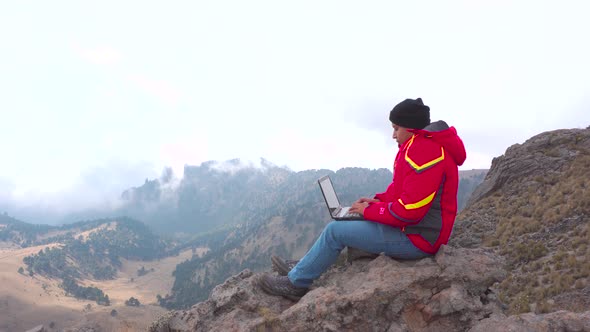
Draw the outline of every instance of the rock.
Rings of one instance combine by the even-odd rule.
[[[65,329],[63,332],[101,332],[102,330],[98,323],[83,323],[79,325],[80,326]]]
[[[490,286],[505,276],[502,259],[484,250],[444,247],[435,257],[414,261],[397,261],[382,255],[372,260],[366,259],[333,268],[325,274],[299,302],[294,303],[281,297],[268,296],[254,284],[258,275],[246,270],[214,288],[208,300],[197,304],[188,310],[172,312],[167,319],[160,319],[158,328],[149,328],[152,332],[225,331],[250,331],[254,330],[281,331],[285,330],[308,331],[449,331],[466,330],[484,318],[501,313],[499,303],[489,300]]]
[[[590,149],[590,129],[563,129],[549,132],[545,132],[528,139],[524,144],[516,144],[508,148],[503,156],[494,158],[490,169],[483,183],[475,189],[469,199],[467,206],[476,202],[500,189],[505,190],[508,185],[519,183],[522,179],[539,174],[547,175],[553,173],[558,172],[574,158],[580,152],[568,147],[574,144],[585,149]]]
[[[483,320],[474,326],[469,332],[487,332],[504,331],[508,332],[512,331],[517,332],[539,332],[562,331],[568,331],[575,332],[590,331],[590,310],[583,313],[574,313],[566,311],[559,311],[548,314],[538,315],[529,313],[507,317],[503,315],[495,315],[489,318]]]
[[[46,332],[46,328],[45,330],[44,325],[39,325],[35,327],[26,331],[27,332]]]
[[[505,154],[495,159],[483,183],[475,189],[466,208],[457,216],[449,246],[468,248],[488,247],[508,261],[508,278],[497,287],[510,313],[517,314],[529,311],[545,312],[557,310],[584,311],[590,308],[590,287],[586,263],[590,252],[587,248],[590,210],[590,196],[587,189],[590,185],[590,129],[565,129],[541,133],[520,144],[516,144],[507,149]]]

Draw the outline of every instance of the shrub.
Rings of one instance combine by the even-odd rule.
[[[139,300],[133,297],[130,297],[126,302],[125,300],[125,305],[130,306],[140,306],[140,304]]]
[[[146,275],[149,271],[150,270],[146,270],[144,266],[141,266],[141,268],[137,270],[137,276],[141,276]]]
[[[551,305],[546,300],[542,300],[537,306],[537,313],[542,314],[547,313],[551,311]]]
[[[510,303],[509,308],[510,313],[515,314],[530,312],[530,308],[529,299],[528,295],[522,294],[515,299],[515,300]]]

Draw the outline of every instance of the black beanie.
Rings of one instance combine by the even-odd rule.
[[[416,129],[422,129],[430,124],[430,108],[424,104],[421,98],[414,99],[406,99],[395,106],[390,112],[389,119],[392,123],[402,127]]]

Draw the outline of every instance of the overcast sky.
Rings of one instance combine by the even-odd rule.
[[[390,168],[397,149],[392,138],[388,114],[393,106],[404,99],[421,97],[431,108],[431,119],[442,119],[455,126],[466,144],[468,155],[464,169],[489,168],[492,158],[503,154],[507,147],[544,131],[565,128],[584,128],[590,125],[590,22],[588,1],[206,1],[6,1],[0,4],[0,148],[0,200],[78,204],[118,194],[124,189],[160,175],[163,168],[170,165],[180,178],[184,164],[197,165],[204,161],[238,158],[257,161],[260,157],[295,170],[347,167]]]

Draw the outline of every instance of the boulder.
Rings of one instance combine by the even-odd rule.
[[[507,273],[501,268],[504,263],[502,259],[483,249],[452,248],[444,246],[435,257],[414,261],[399,261],[382,255],[374,259],[362,259],[334,267],[317,280],[309,293],[296,303],[283,298],[267,295],[255,285],[259,276],[246,269],[213,289],[208,300],[194,305],[191,309],[172,312],[152,325],[149,331],[158,332],[218,331],[251,331],[255,330],[278,331],[294,330],[299,331],[455,331],[467,330],[483,319],[503,313],[492,289],[493,284],[503,279]]]

